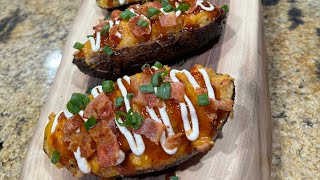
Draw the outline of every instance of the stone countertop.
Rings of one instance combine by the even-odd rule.
[[[305,177],[319,179],[320,159],[320,131],[319,127],[320,113],[320,20],[320,1],[316,0],[303,1],[291,0],[262,0],[264,4],[264,18],[267,50],[269,65],[269,79],[271,99],[272,115],[274,124],[273,141],[272,176],[275,179],[291,178],[300,179]],[[27,148],[38,119],[42,106],[45,102],[51,84],[60,61],[62,48],[69,30],[82,0],[65,1],[33,0],[0,0],[1,5],[0,10],[0,144],[0,179],[18,179]]]

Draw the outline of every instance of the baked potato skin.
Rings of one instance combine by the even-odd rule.
[[[93,68],[86,63],[84,58],[74,58],[73,63],[84,73],[91,76],[103,79],[111,79],[113,80],[126,74],[131,75],[140,71],[141,66],[146,63],[152,64],[156,61],[171,65],[175,63],[183,58],[187,58],[203,49],[204,47],[213,43],[221,34],[223,30],[225,16],[222,15],[207,25],[197,28],[189,30],[182,30],[176,33],[167,35],[168,37],[154,41],[149,41],[133,46],[115,50],[113,55],[109,56],[103,53],[91,56],[91,59],[98,64]]]
[[[131,4],[138,3],[142,3],[147,1],[143,0],[145,1],[139,0],[126,0],[126,1],[122,6],[119,2],[119,0],[96,0],[97,5],[101,8],[106,10],[111,11],[115,9],[124,9],[130,5]]]

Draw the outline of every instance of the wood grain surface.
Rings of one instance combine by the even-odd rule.
[[[217,72],[228,74],[235,78],[236,92],[234,111],[234,119],[229,119],[216,142],[214,148],[208,153],[204,155],[198,155],[178,166],[176,172],[180,179],[260,179],[269,179],[271,167],[271,118],[267,80],[263,30],[262,26],[260,1],[256,0],[240,1],[236,0],[213,2],[218,5],[229,4],[230,9],[224,33],[221,37],[220,42],[207,52],[187,60],[185,64],[176,68],[180,69],[184,68],[188,69],[196,63],[209,67],[213,67]],[[68,37],[63,54],[63,57],[48,98],[40,116],[33,138],[30,143],[29,148],[21,174],[19,179],[76,179],[65,169],[59,169],[54,166],[42,149],[44,129],[48,121],[47,117],[52,112],[57,112],[64,109],[73,92],[85,92],[86,88],[96,86],[101,80],[89,77],[80,72],[71,62],[75,51],[72,47],[76,41],[84,42],[87,34],[92,33],[92,26],[98,23],[98,19],[104,16],[106,12],[98,8],[93,0],[84,0]],[[153,176],[147,176],[148,179],[164,179],[164,175],[158,174]],[[95,179],[97,178],[87,175],[84,179]]]

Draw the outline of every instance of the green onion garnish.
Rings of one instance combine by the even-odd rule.
[[[155,8],[152,8],[152,7],[148,9],[148,13],[147,17],[149,18],[160,13],[161,11],[159,9]]]
[[[163,78],[168,75],[169,72],[167,71],[163,71],[163,73],[162,71],[160,75],[161,77],[162,78]]]
[[[154,66],[159,69],[163,67],[163,65],[158,61],[156,61],[153,66]]]
[[[103,92],[112,93],[114,90],[114,85],[113,81],[109,80],[105,80],[107,81],[103,81],[102,86],[102,88]]]
[[[176,176],[170,176],[170,178],[168,179],[172,180],[176,180],[180,179]]]
[[[173,11],[176,9],[174,7],[169,4],[167,4],[167,5],[163,7],[163,10],[168,13]]]
[[[73,48],[80,50],[83,48],[84,44],[77,42],[73,45]]]
[[[88,94],[90,94],[93,88],[89,87],[88,87],[85,93]]]
[[[51,162],[54,164],[58,163],[60,159],[60,155],[59,151],[55,150],[52,152]]]
[[[87,35],[87,38],[93,37],[93,35]]]
[[[136,23],[140,26],[145,27],[149,25],[150,24],[146,21],[141,19],[138,19],[140,20]]]
[[[126,9],[126,10],[120,13],[120,15],[121,19],[126,20],[128,20],[133,17],[136,16],[135,14],[130,11],[131,10]]]
[[[116,120],[120,126],[128,127],[132,127],[133,128],[136,130],[139,128],[144,118],[143,118],[141,114],[137,112],[133,112],[132,109],[131,107],[126,115],[125,113],[120,111],[118,112],[116,112]],[[119,118],[122,116],[126,118],[126,121],[122,122],[119,121]]]
[[[208,94],[200,94],[202,95],[198,95],[198,105],[200,106],[204,106],[209,105],[209,101]]]
[[[171,91],[171,86],[169,82],[168,82],[161,84],[161,86],[157,88],[156,96],[162,99],[170,99]]]
[[[161,78],[162,79],[160,75],[163,73],[161,72],[156,72],[153,76],[151,82],[152,86],[155,87],[159,86],[161,82]]]
[[[227,13],[229,10],[228,4],[227,6],[226,4],[221,7],[224,11],[224,13]]]
[[[106,46],[103,48],[103,52],[110,56],[113,54],[113,53],[112,49],[108,46]]]
[[[185,3],[181,3],[177,8],[177,10],[186,11],[188,11],[190,7],[190,5]]]
[[[146,85],[141,85],[139,86],[139,90],[143,93],[153,93],[154,91],[154,87],[150,84]]]
[[[148,64],[144,64],[141,68],[142,72],[144,68],[150,68],[150,65]]]
[[[87,130],[91,129],[93,126],[97,124],[97,119],[96,121],[95,117],[91,116],[84,124],[84,125]]]
[[[108,15],[107,14],[104,18],[104,20],[106,20],[110,19],[110,16]]]
[[[128,100],[131,100],[134,96],[134,94],[132,93],[127,93],[127,96],[126,96]]]
[[[103,26],[101,30],[101,33],[102,35],[107,33],[108,31],[109,33],[110,25],[111,24],[107,24]]]
[[[90,100],[86,95],[79,93],[73,93],[71,99],[68,101],[67,106],[68,111],[74,114],[77,114],[81,111],[79,110],[84,110],[88,104],[89,104]]]
[[[121,107],[124,101],[124,98],[122,97],[117,97],[115,101],[115,107],[117,108]]]

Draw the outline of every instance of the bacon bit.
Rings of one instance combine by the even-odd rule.
[[[135,96],[137,96],[139,91],[139,86],[140,82],[139,77],[138,75],[133,75],[135,76],[131,76],[131,81],[130,85],[132,93],[134,93]]]
[[[68,140],[71,134],[75,132],[76,130],[80,128],[80,122],[83,121],[82,117],[78,114],[75,115],[66,121],[65,125],[64,123],[63,131],[65,138],[65,140]]]
[[[171,89],[170,98],[173,99],[177,100],[178,102],[182,102],[184,101],[185,89],[185,85],[183,83],[179,82],[174,82],[176,83],[170,83],[171,85]]]
[[[151,8],[155,8],[159,9],[163,7],[162,6],[160,2],[159,1],[155,1],[153,2],[146,2],[145,4],[141,5],[137,12],[140,14],[142,14],[146,16],[148,16],[148,9]]]
[[[137,96],[134,96],[132,99],[132,101],[138,104],[143,106],[147,106],[148,104],[146,99],[145,94],[144,94],[139,91],[138,92]]]
[[[109,35],[109,39],[112,45],[117,45],[121,42],[122,34],[120,32],[120,26],[117,24],[113,26],[110,30]],[[120,38],[119,36],[120,34]]]
[[[113,132],[108,126],[105,121],[101,121],[95,126],[89,130],[89,132],[92,138],[93,138],[97,145],[97,156],[98,162],[102,167],[106,168],[115,165],[119,157],[120,145],[119,147],[118,141],[116,136]]]
[[[104,26],[104,25],[109,24],[109,22],[105,20],[99,20],[99,24],[93,27],[93,30],[95,30],[95,32],[100,32]]]
[[[84,112],[84,116],[85,118],[89,118],[92,116],[96,118],[97,119],[102,119],[109,120],[113,118],[114,116],[114,110],[112,105],[112,101],[103,93],[101,93],[92,101],[91,101],[87,107]]]
[[[159,145],[160,139],[162,133],[165,129],[165,126],[161,123],[154,120],[150,118],[144,119],[141,125],[138,130],[135,130],[135,133],[142,135],[143,135],[151,141],[155,143],[157,145]]]
[[[164,106],[162,105],[162,101],[154,94],[145,94],[145,99],[146,97],[147,103],[149,108],[152,108],[156,106],[160,107]]]
[[[96,150],[92,148],[93,141],[88,133],[79,132],[81,133],[73,134],[72,133],[71,138],[70,136],[71,141],[69,145],[68,149],[74,152],[76,151],[78,147],[80,147],[81,157],[90,158]]]
[[[171,13],[160,15],[162,16],[159,16],[160,23],[162,27],[171,27],[177,25],[177,19],[175,13],[176,12],[169,12]]]
[[[145,35],[149,35],[151,32],[151,25],[150,20],[140,15],[133,17],[129,19],[129,25],[131,33],[137,38],[143,37]],[[148,25],[144,27],[137,24],[140,19],[147,22],[148,24]]]
[[[111,20],[116,21],[120,19],[120,15],[121,11],[119,10],[114,10],[113,12],[112,10],[111,17],[110,16]]]
[[[207,94],[207,92],[208,94],[207,89],[203,88],[196,88],[195,91],[198,95],[205,94]]]
[[[182,138],[184,135],[185,134],[181,132],[172,136],[169,136],[165,141],[165,142],[164,146],[168,149],[173,149],[179,146],[182,142]]]
[[[194,147],[199,151],[203,153],[205,153],[212,149],[213,145],[214,147],[214,142],[212,141],[204,141],[206,142],[202,142],[201,145],[198,145]]]
[[[190,5],[190,7],[188,11],[185,13],[192,13],[195,9],[196,11],[197,5],[196,4],[196,0],[184,0],[182,1]]]
[[[225,99],[217,100],[213,100],[216,107],[221,110],[226,111],[231,111],[234,104],[234,101],[233,100],[228,98],[223,98]]]

